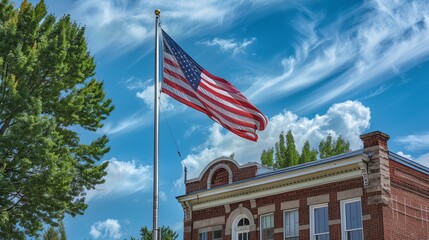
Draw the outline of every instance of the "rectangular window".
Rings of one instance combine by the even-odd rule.
[[[213,230],[213,235],[212,239],[215,240],[221,240],[223,239],[222,234],[222,227],[220,226],[216,227],[214,227]]]
[[[363,240],[362,210],[360,197],[356,199],[353,199],[341,201],[341,216],[342,238],[344,240]]]
[[[293,209],[295,210],[290,210],[284,211],[284,239],[287,240],[299,240],[299,214],[298,209]]]
[[[205,229],[200,229],[199,232],[199,238],[197,239],[202,240],[208,240],[208,229],[204,228]]]
[[[268,215],[264,215],[260,217],[261,225],[260,223],[261,229],[261,240],[273,240],[274,230],[274,214],[270,214]]]
[[[311,240],[329,240],[329,226],[328,205],[326,204],[322,204],[320,205],[310,206],[310,224],[311,236]]]

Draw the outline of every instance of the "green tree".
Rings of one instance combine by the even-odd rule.
[[[178,238],[178,234],[176,232],[172,230],[168,227],[162,226],[160,229],[160,239],[165,240],[175,240]],[[141,234],[142,240],[152,240],[152,230],[149,230],[146,225],[145,227],[141,228]]]
[[[299,160],[300,156],[297,150],[296,149],[294,138],[292,134],[291,130],[289,130],[286,135],[286,140],[285,159],[285,164],[282,166],[280,167],[287,167],[297,165]]]
[[[304,144],[304,146],[303,146],[299,160],[298,164],[299,163],[300,164],[308,162],[315,161],[317,158],[317,151],[315,150],[311,150],[311,148],[308,139]]]
[[[261,163],[264,165],[272,167],[274,163],[274,148],[268,148],[267,150],[263,150],[262,154],[261,155]]]
[[[279,140],[275,145],[275,160],[274,167],[277,168],[282,168],[284,167],[286,163],[285,154],[286,151],[284,134],[282,131],[279,136]]]
[[[328,157],[338,155],[350,151],[350,143],[344,139],[343,139],[341,135],[335,140],[333,140],[331,134],[329,134],[326,138],[320,142],[319,147],[320,158],[322,159]]]
[[[103,126],[101,122],[114,110],[110,99],[106,99],[103,89],[103,83],[93,78],[95,67],[94,59],[89,52],[84,34],[85,29],[79,26],[66,15],[58,19],[53,15],[48,13],[43,0],[34,6],[26,0],[22,2],[18,10],[7,0],[0,0],[0,179],[0,233],[4,239],[26,239],[25,235],[37,237],[45,224],[56,226],[68,214],[72,215],[83,214],[87,206],[85,202],[85,192],[103,182],[103,178],[106,174],[107,163],[96,164],[109,151],[107,136],[101,136],[88,143],[82,143],[76,131],[82,132],[87,131],[94,132]]]
[[[67,238],[63,223],[61,223],[57,229],[52,226],[50,226],[48,230],[43,233],[43,240],[66,240]]]

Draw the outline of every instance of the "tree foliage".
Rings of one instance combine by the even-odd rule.
[[[300,164],[313,161],[317,159],[317,152],[316,150],[312,150],[310,146],[308,139],[304,144],[303,149],[302,147],[301,155],[300,155],[298,164]]]
[[[169,227],[162,226],[160,229],[160,239],[165,240],[176,240],[178,237],[178,233],[177,233],[169,228]],[[145,227],[141,228],[141,234],[142,240],[152,240],[152,230],[149,230],[146,225]]]
[[[109,149],[107,145],[109,139],[104,135],[87,144],[81,143],[76,130],[86,131],[95,131],[103,126],[101,122],[114,110],[110,99],[106,99],[103,89],[103,83],[93,78],[95,67],[94,60],[88,50],[83,27],[79,26],[66,15],[58,19],[54,15],[48,14],[45,4],[43,0],[34,6],[29,2],[24,0],[18,10],[7,0],[0,0],[0,234],[7,239],[25,239],[25,235],[37,236],[44,224],[56,226],[63,218],[66,213],[73,215],[82,214],[86,208],[85,199],[85,191],[103,182],[103,178],[106,174],[107,163],[96,164]]]
[[[350,150],[350,143],[344,139],[343,139],[341,135],[335,140],[333,140],[331,135],[329,134],[326,138],[320,142],[319,147],[320,158],[322,159],[328,157],[337,155],[351,151]]]
[[[317,150],[311,150],[310,145],[308,141],[306,141],[300,155],[298,151],[297,151],[293,134],[290,129],[285,136],[283,132],[279,135],[279,141],[275,143],[274,147],[262,151],[261,158],[261,163],[264,165],[276,168],[283,168],[296,165],[298,164],[316,160],[317,158]]]
[[[266,150],[264,149],[261,155],[261,163],[264,165],[269,166],[273,166],[274,152],[274,148],[269,148]]]
[[[51,226],[43,233],[42,239],[45,240],[66,240],[67,238],[65,230],[63,223],[61,223],[57,230],[55,227]]]

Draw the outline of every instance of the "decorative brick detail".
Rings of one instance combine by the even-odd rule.
[[[313,205],[317,204],[328,203],[329,201],[329,194],[323,194],[325,195],[321,195],[309,197],[307,199],[307,205]]]
[[[211,187],[214,187],[228,184],[229,182],[229,174],[227,170],[223,168],[218,168],[213,174],[210,181],[211,181]]]
[[[368,199],[368,204],[379,204],[381,203],[386,205],[390,204],[391,191],[390,184],[390,171],[389,166],[388,147],[387,142],[390,137],[386,134],[378,131],[364,134],[359,137],[362,139],[364,146],[364,153],[369,156],[369,160],[367,164],[369,184],[365,188],[367,192],[372,192],[377,193],[369,198]]]
[[[258,215],[262,215],[263,214],[275,212],[275,204],[270,204],[272,205],[268,205],[266,206],[260,207],[257,209],[258,213]]]
[[[337,193],[337,199],[338,201],[352,198],[361,197],[363,194],[363,189],[361,188],[354,188],[356,189],[345,190],[347,191],[342,191]]]
[[[281,210],[286,210],[290,209],[299,208],[300,203],[299,200],[292,200],[294,201],[290,201],[282,202],[281,205]]]

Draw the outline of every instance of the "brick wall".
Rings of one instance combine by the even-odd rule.
[[[257,172],[257,165],[251,165],[246,167],[240,168],[232,161],[225,160],[223,161],[217,161],[206,169],[202,176],[200,180],[188,181],[186,184],[186,193],[189,193],[208,188],[207,183],[210,173],[216,167],[221,164],[225,164],[231,169],[233,177],[232,178],[232,182],[235,182],[255,177]],[[214,180],[215,184],[213,187],[222,186],[220,185],[228,184],[228,178],[229,176],[227,171],[223,168],[218,168],[213,174],[211,179],[212,183]],[[220,169],[219,176],[216,175],[216,174]],[[213,177],[220,177],[217,179],[213,179]]]
[[[425,239],[429,239],[429,176],[394,161],[390,161],[391,190],[391,205],[383,207],[384,231],[385,240],[406,239],[404,240]]]

